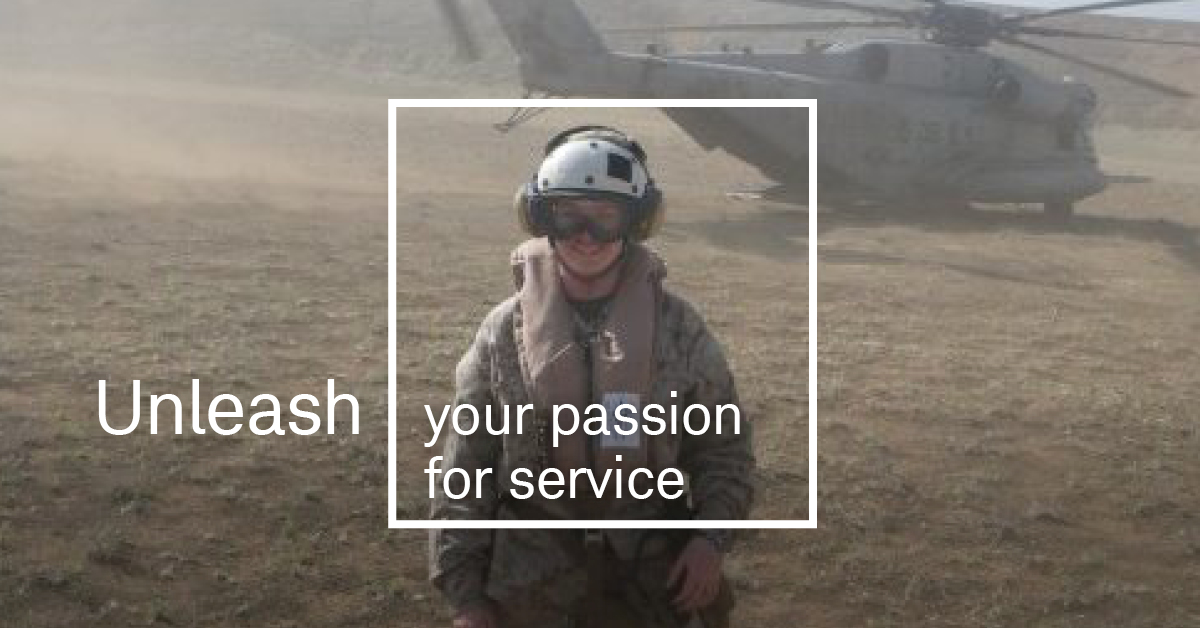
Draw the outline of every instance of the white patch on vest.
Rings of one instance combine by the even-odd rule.
[[[641,410],[640,395],[636,393],[610,392],[603,395],[602,404],[605,409],[606,425],[605,434],[601,435],[600,447],[604,449],[638,449],[641,445]],[[616,429],[619,425],[623,430],[628,431],[629,427],[628,421],[618,421],[616,413],[619,406],[628,404],[634,408],[633,412],[625,411],[624,416],[636,420],[639,428],[631,434],[625,436]]]

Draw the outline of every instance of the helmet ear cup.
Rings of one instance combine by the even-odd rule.
[[[647,186],[645,194],[638,204],[637,219],[631,230],[630,237],[637,241],[643,241],[655,235],[661,226],[665,213],[665,203],[662,193],[652,183]]]
[[[518,222],[522,229],[532,237],[540,237],[548,235],[549,213],[549,202],[543,195],[538,192],[534,182],[530,181],[517,189],[513,203]]]
[[[515,212],[518,224],[522,230],[528,234],[536,237],[534,226],[530,220],[528,185],[524,184],[517,188],[513,201],[513,208]]]

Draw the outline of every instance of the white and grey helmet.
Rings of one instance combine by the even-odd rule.
[[[605,139],[587,137],[568,141],[553,149],[542,162],[536,175],[535,188],[539,194],[550,196],[583,196],[616,197],[636,203],[645,196],[650,178],[644,165],[631,150]]]
[[[546,235],[551,202],[556,198],[569,197],[605,198],[620,202],[629,209],[630,237],[639,240],[649,237],[656,229],[661,219],[662,197],[647,169],[645,153],[637,142],[613,128],[600,126],[584,126],[566,130],[552,138],[546,147],[545,156],[536,173],[518,192],[517,208],[520,221],[530,234]]]

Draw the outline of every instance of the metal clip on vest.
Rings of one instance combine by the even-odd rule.
[[[602,349],[599,355],[601,359],[607,362],[614,363],[623,361],[624,355],[617,338],[615,334],[608,330],[603,330],[597,334],[593,342],[599,345]]]

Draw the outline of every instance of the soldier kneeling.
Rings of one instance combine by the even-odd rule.
[[[537,174],[517,192],[516,210],[521,224],[533,237],[511,255],[517,292],[490,312],[457,368],[455,406],[534,405],[534,427],[523,434],[450,433],[444,448],[444,469],[463,469],[473,479],[478,469],[495,469],[483,490],[453,500],[439,488],[431,519],[603,520],[662,519],[727,520],[747,518],[751,504],[753,459],[748,422],[714,427],[699,435],[681,432],[587,435],[581,430],[550,445],[551,409],[560,404],[575,406],[582,416],[590,404],[601,404],[610,418],[623,403],[639,411],[652,403],[676,410],[697,404],[709,408],[738,403],[734,382],[721,348],[693,306],[663,287],[665,264],[641,242],[653,234],[663,215],[661,194],[650,177],[642,147],[619,131],[605,127],[576,127],[551,139]],[[436,530],[431,536],[431,578],[451,604],[455,628],[720,628],[727,625],[733,597],[720,569],[733,535],[727,530],[470,530]],[[681,469],[688,477],[687,490],[672,500],[657,491],[645,500],[612,494],[551,500],[537,494],[525,499],[514,498],[511,471],[528,468],[536,478],[544,469],[591,469],[598,478],[608,470]]]

